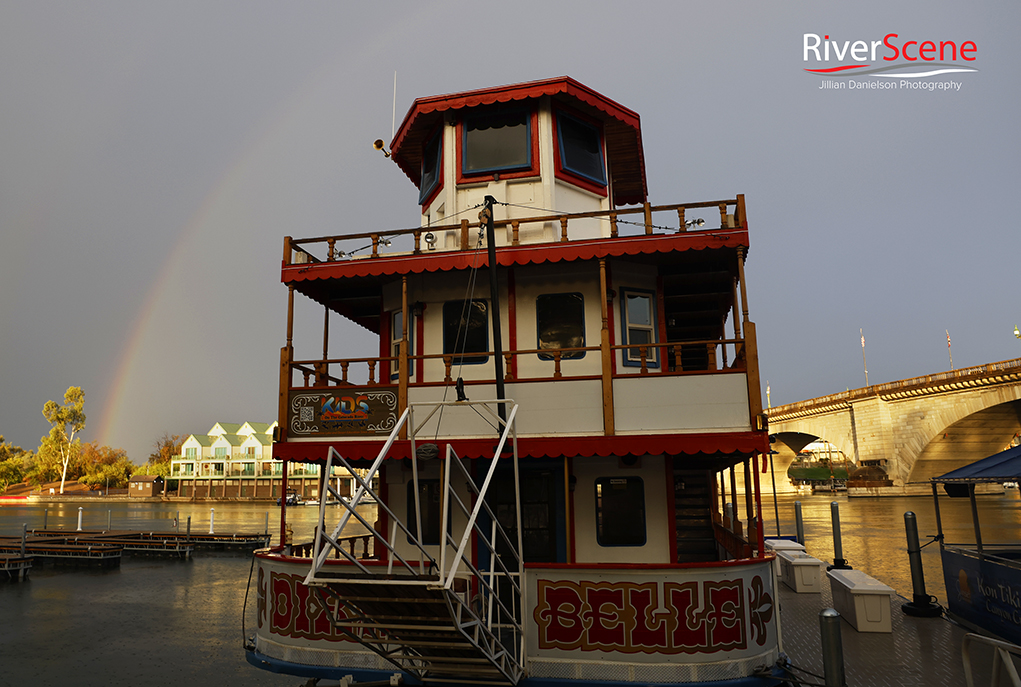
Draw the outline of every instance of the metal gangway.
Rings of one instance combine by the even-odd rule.
[[[335,465],[348,469],[359,485],[349,502],[324,478],[311,568],[304,583],[316,589],[337,630],[422,681],[467,682],[472,684],[515,685],[524,674],[522,531],[516,426],[517,405],[508,400],[409,403],[366,475],[358,475],[347,460],[331,446],[323,475],[330,475]],[[423,442],[417,437],[432,420],[470,409],[500,429],[500,437],[481,484],[470,474],[451,443],[446,443],[442,465],[442,476],[439,561],[427,551],[423,538],[419,461],[439,455],[437,445]],[[402,520],[371,488],[372,481],[404,427],[408,428],[414,496],[414,528]],[[498,466],[510,456],[513,462],[516,541],[511,541],[487,499]],[[353,517],[373,536],[375,553],[384,554],[388,565],[367,565],[345,549],[340,535]],[[374,501],[391,523],[388,533],[379,531],[356,510],[361,503]],[[325,519],[330,495],[344,506],[344,513],[335,527],[328,528]],[[401,555],[396,548],[400,536],[410,543],[413,556]],[[451,532],[452,513],[467,522],[461,532]],[[458,494],[454,485],[464,484],[469,496],[467,504]],[[509,406],[511,410],[505,421],[499,411]],[[346,563],[327,563],[331,557],[346,559]],[[473,545],[479,565],[472,560]],[[503,455],[509,443],[512,455]]]

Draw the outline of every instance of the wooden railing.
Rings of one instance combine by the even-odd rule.
[[[531,225],[558,224],[560,234],[551,241],[527,241],[531,245],[538,243],[563,243],[572,241],[569,228],[572,221],[602,218],[609,226],[608,238],[629,237],[695,231],[717,232],[730,229],[744,229],[746,225],[744,195],[739,195],[734,199],[654,206],[648,203],[640,207],[577,213],[550,213],[535,216],[494,220],[494,229],[511,230],[507,246],[521,246],[521,231]],[[468,250],[475,247],[471,239],[472,223],[465,219],[458,223],[392,230],[387,232],[375,232],[295,239],[285,237],[284,265],[331,262],[351,258],[377,258],[385,256],[389,248],[391,254],[420,254],[433,251]],[[423,236],[454,231],[460,237],[454,249],[437,246],[423,248]],[[711,208],[719,212],[719,224],[710,219],[690,217],[686,211]],[[668,226],[657,224],[654,215],[667,216]],[[625,219],[638,215],[638,220]]]
[[[643,344],[613,345],[610,351],[638,352],[637,360],[631,359],[627,370],[638,369],[637,374],[677,375],[722,372],[742,372],[746,369],[743,349],[744,339],[722,339],[718,340],[690,341],[648,345]],[[291,388],[331,386],[377,385],[391,383],[381,378],[386,374],[397,374],[399,357],[380,357],[292,361],[291,366],[292,373]],[[524,349],[504,352],[504,379],[508,382],[538,382],[564,378],[564,366],[578,360],[570,356],[580,353],[600,353],[600,346],[556,349]],[[460,358],[484,357],[490,360],[494,353],[488,352],[467,352],[462,355],[442,354],[408,356],[409,367],[416,370],[418,361],[443,361],[443,376],[421,381],[414,373],[409,381],[410,386],[426,383],[452,383],[454,370]],[[535,356],[552,367],[550,373],[525,377],[517,373],[517,358],[523,356]],[[706,366],[686,370],[683,365],[683,350],[700,346],[705,346]],[[615,377],[631,377],[636,373],[617,370]],[[597,377],[600,372],[596,369],[582,376]]]

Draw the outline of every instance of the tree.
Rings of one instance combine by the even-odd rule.
[[[181,435],[169,435],[169,433],[164,433],[154,444],[154,450],[150,455],[148,461],[151,465],[167,464],[168,468],[171,461],[175,457],[180,456],[182,444],[188,437]],[[156,473],[144,473],[147,474],[158,474]]]
[[[75,440],[75,434],[85,428],[86,417],[84,411],[84,393],[80,387],[69,387],[64,396],[64,405],[60,405],[51,400],[46,402],[42,411],[44,416],[53,427],[48,438],[56,445],[51,447],[57,451],[62,465],[60,494],[63,494],[68,467],[72,459],[76,457],[81,440]]]
[[[26,451],[19,447],[6,443],[4,437],[0,434],[0,494],[10,485],[22,482],[26,474],[26,468],[32,457],[31,452]]]
[[[96,442],[88,442],[81,447],[79,465],[81,474],[78,478],[79,482],[93,488],[108,486],[114,488],[122,488],[126,486],[130,477],[135,471],[135,465],[128,460],[126,452],[122,449],[115,449],[108,446],[98,446]]]

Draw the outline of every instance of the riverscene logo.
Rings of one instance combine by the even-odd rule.
[[[803,38],[803,62],[810,64],[803,70],[809,73],[829,77],[822,80],[820,89],[904,90],[959,91],[964,83],[953,79],[931,80],[926,78],[949,74],[978,72],[973,63],[977,60],[978,46],[974,40],[927,40],[905,39],[896,33],[888,33],[880,40],[843,40],[813,33],[804,33]],[[864,76],[875,78],[860,81],[855,78]]]

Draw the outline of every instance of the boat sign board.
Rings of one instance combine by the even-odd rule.
[[[364,387],[342,387],[325,390],[293,390],[289,391],[288,416],[288,432],[291,437],[324,436],[365,436],[388,435],[396,425],[398,416],[398,387],[368,386]]]
[[[1008,561],[989,555],[981,556],[976,552],[947,546],[942,551],[944,578],[950,612],[972,626],[991,632],[1015,644],[1021,644],[1021,568],[1016,561]]]

